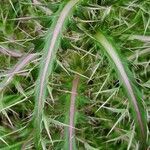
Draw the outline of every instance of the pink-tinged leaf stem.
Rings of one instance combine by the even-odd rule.
[[[22,57],[23,54],[19,52],[11,50],[1,47],[0,48],[0,53],[2,53],[9,56],[16,57],[17,58]]]
[[[26,56],[22,57],[14,67],[10,70],[9,71],[7,75],[1,83],[0,81],[0,91],[4,89],[12,80],[15,75],[20,71],[28,64],[38,56],[37,54],[27,54]]]
[[[74,122],[75,118],[74,120],[75,112],[75,102],[77,95],[77,89],[79,81],[79,77],[78,75],[76,76],[75,77],[73,81],[71,94],[70,105],[69,121],[69,143],[68,141],[69,145],[69,150],[73,150],[73,144],[74,132],[74,127],[75,129],[74,125],[75,127]]]

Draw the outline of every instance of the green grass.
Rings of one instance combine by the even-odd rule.
[[[137,149],[141,150],[150,148],[149,130],[150,112],[150,66],[150,9],[149,11],[150,4],[149,0],[118,1],[102,0],[49,0],[19,0],[0,0],[0,7],[0,113],[0,150],[11,149],[19,150],[22,149],[54,149],[58,150],[62,149],[67,150],[83,149],[88,150],[99,150],[120,149],[124,150]]]

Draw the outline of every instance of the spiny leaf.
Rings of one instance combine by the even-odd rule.
[[[144,110],[141,100],[141,97],[139,92],[134,84],[133,84],[131,76],[131,73],[125,63],[123,63],[123,57],[121,56],[113,45],[106,37],[102,32],[103,31],[97,31],[96,35],[94,35],[95,40],[97,41],[99,45],[101,45],[104,49],[106,53],[106,55],[112,60],[110,61],[114,63],[115,68],[117,71],[120,77],[120,79],[123,83],[124,89],[126,90],[128,98],[129,98],[131,106],[132,106],[134,120],[135,120],[137,128],[139,140],[140,140],[141,147],[144,148],[146,147],[147,133],[146,113]]]
[[[67,19],[70,14],[70,13],[73,8],[77,3],[80,0],[69,0],[64,7],[64,4],[63,4],[58,11],[58,17],[53,23],[51,26],[50,30],[48,32],[46,39],[46,43],[44,49],[45,50],[44,53],[41,63],[39,77],[37,81],[36,92],[36,96],[35,100],[36,100],[34,115],[35,119],[36,137],[36,144],[39,148],[40,144],[40,135],[41,131],[42,115],[44,106],[46,90],[48,79],[48,78],[52,71],[52,67],[54,62],[57,50],[58,50],[60,41],[61,35]]]

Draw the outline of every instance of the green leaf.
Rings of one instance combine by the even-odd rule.
[[[110,63],[113,63],[114,65],[115,70],[117,71],[120,78],[120,81],[122,81],[123,85],[124,88],[130,101],[131,106],[133,113],[133,117],[136,123],[136,128],[138,132],[137,132],[141,147],[144,148],[146,147],[147,137],[147,127],[146,116],[146,112],[142,104],[142,98],[140,93],[136,86],[133,82],[134,78],[133,80],[132,74],[128,68],[127,64],[125,64],[123,56],[121,56],[114,45],[110,40],[108,40],[106,35],[104,35],[102,31],[98,30],[96,34],[95,33],[94,38],[97,42],[99,46],[100,45],[103,48],[106,53],[106,54],[110,59]]]
[[[44,105],[44,104],[46,97],[46,90],[49,76],[52,72],[53,63],[54,63],[57,51],[59,47],[61,37],[63,29],[64,29],[68,16],[70,16],[70,13],[79,0],[71,0],[65,5],[63,4],[58,11],[56,16],[59,16],[53,22],[50,29],[49,30],[46,37],[46,41],[44,49],[44,54],[41,61],[40,68],[39,76],[37,81],[36,88],[35,108],[34,113],[35,124],[36,134],[36,144],[37,148],[40,147],[41,147],[40,140],[41,135],[42,116]]]

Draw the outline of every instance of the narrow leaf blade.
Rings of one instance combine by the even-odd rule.
[[[42,116],[44,105],[45,100],[46,96],[46,91],[48,80],[49,75],[51,74],[53,65],[59,45],[61,37],[61,35],[65,25],[67,19],[74,6],[80,1],[78,0],[70,0],[65,6],[63,5],[58,12],[58,17],[53,23],[51,26],[50,30],[48,32],[46,39],[46,43],[44,49],[44,54],[42,58],[39,75],[39,77],[37,81],[36,90],[35,106],[34,115],[36,131],[36,144],[38,148],[40,145],[40,138],[41,130]]]
[[[129,97],[130,102],[133,112],[133,116],[136,123],[137,128],[138,132],[138,136],[143,147],[145,147],[146,142],[147,138],[147,129],[146,116],[146,112],[145,112],[141,101],[141,97],[138,96],[141,94],[138,94],[139,92],[134,84],[133,84],[131,76],[131,73],[126,65],[122,61],[123,58],[120,55],[114,46],[106,37],[102,32],[103,31],[98,31],[94,37],[100,46],[102,46],[106,53],[106,54],[111,60],[114,64],[115,68],[116,69],[123,84],[123,86],[127,93],[128,99]]]

